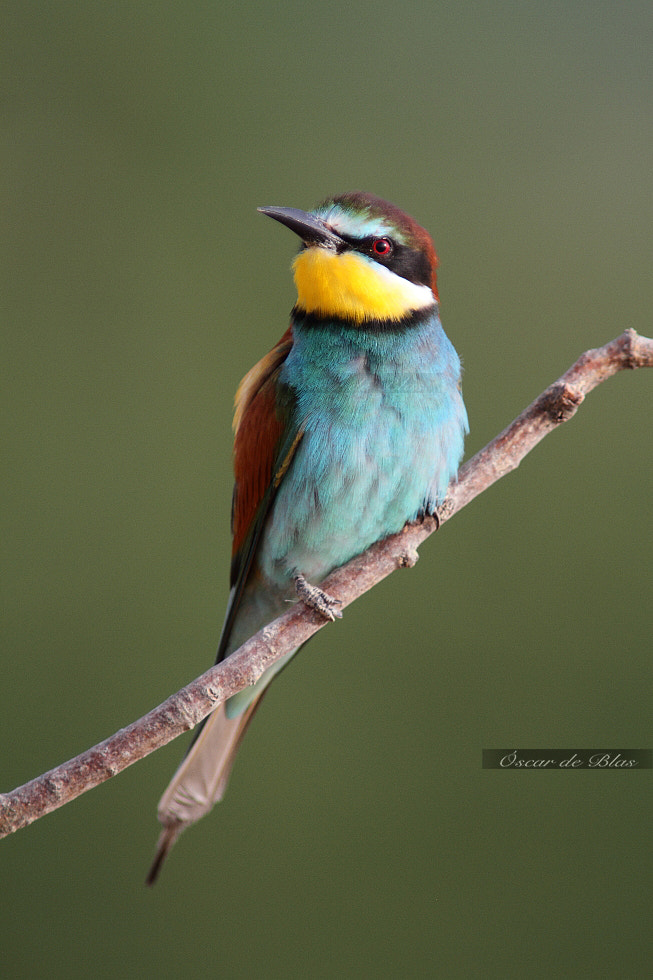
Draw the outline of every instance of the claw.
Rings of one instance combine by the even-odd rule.
[[[308,583],[302,574],[297,574],[294,578],[296,592],[299,598],[309,607],[331,621],[342,618],[342,613],[337,607],[342,604],[341,600],[336,599],[319,588]]]

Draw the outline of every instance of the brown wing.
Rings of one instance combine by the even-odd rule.
[[[221,660],[226,654],[233,625],[255,558],[258,545],[274,496],[301,439],[303,431],[294,415],[291,394],[280,389],[279,376],[282,366],[292,347],[292,335],[290,327],[279,342],[243,379],[236,395],[234,460],[235,482],[232,506],[232,524],[233,542],[230,599],[218,648],[217,661]]]
[[[273,478],[273,472],[286,426],[286,422],[279,409],[277,397],[277,386],[280,370],[292,346],[292,335],[290,327],[275,347],[258,362],[243,378],[236,393],[234,421],[234,462],[235,482],[232,506],[233,557],[238,555],[253,525],[257,512]]]

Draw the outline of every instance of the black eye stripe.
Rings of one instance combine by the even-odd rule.
[[[347,247],[360,252],[404,278],[416,284],[431,286],[431,278],[432,272],[429,260],[423,252],[398,242],[390,236],[368,236],[363,239],[337,232]],[[392,245],[391,250],[385,255],[381,255],[374,251],[374,243],[381,239],[387,239]]]

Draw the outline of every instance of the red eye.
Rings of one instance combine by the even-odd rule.
[[[393,247],[391,240],[389,238],[383,237],[384,238],[375,239],[372,244],[372,250],[375,255],[385,257],[389,256],[391,254]]]

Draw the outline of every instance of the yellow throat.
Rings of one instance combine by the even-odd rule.
[[[370,319],[399,320],[412,311],[434,304],[434,297],[429,287],[412,283],[354,251],[339,253],[320,247],[308,247],[299,253],[293,263],[294,277],[298,295],[298,306],[307,312],[325,316],[334,316],[359,322]]]

